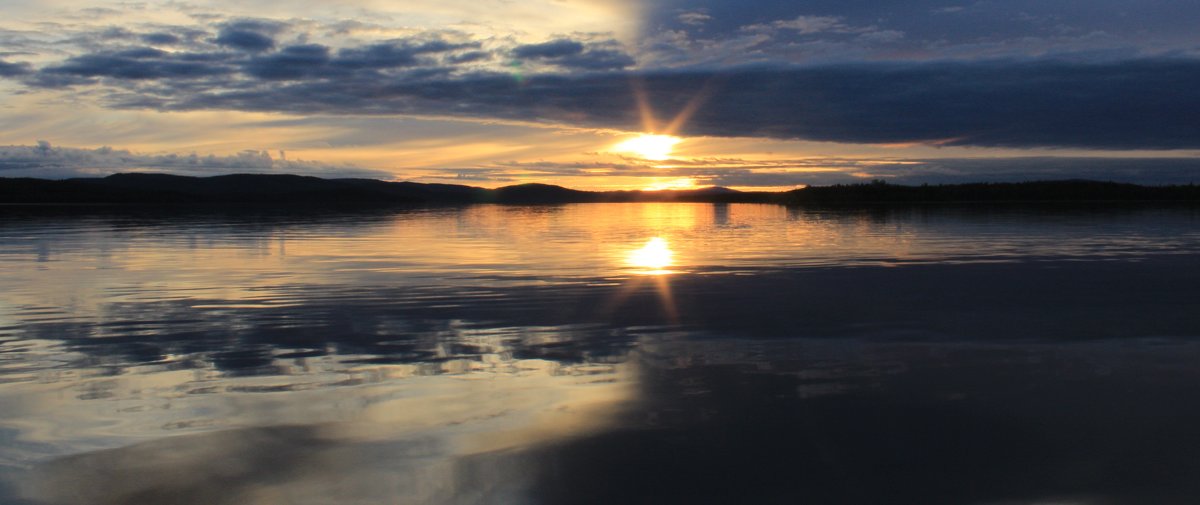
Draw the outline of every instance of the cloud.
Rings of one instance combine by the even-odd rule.
[[[330,61],[329,47],[313,44],[287,46],[278,52],[252,59],[242,70],[251,76],[266,80],[298,79],[306,76],[310,77],[317,76]]]
[[[117,16],[123,13],[121,10],[103,7],[89,7],[78,10],[81,19],[90,19]]]
[[[457,168],[455,169],[443,169],[435,171],[431,174],[416,178],[416,180],[423,181],[443,182],[450,181],[459,184],[471,185],[483,182],[491,183],[502,182],[519,182],[519,179],[507,176],[502,169],[492,168]]]
[[[967,8],[964,6],[946,6],[948,7],[933,8],[930,12],[934,14],[949,14],[958,13],[963,11]]]
[[[854,33],[864,30],[847,26],[841,17],[833,16],[799,16],[793,19],[775,21],[770,23],[750,25],[743,27],[744,30],[751,31],[776,30],[789,30],[804,34],[811,34],[824,32],[847,33]]]
[[[168,33],[157,32],[155,33],[150,33],[141,35],[141,40],[149,44],[162,45],[174,45],[183,42],[181,38],[175,35]]]
[[[0,77],[13,77],[22,76],[32,72],[32,67],[27,63],[11,63],[0,60]]]
[[[704,35],[715,44],[736,37],[748,27],[777,33],[781,50],[799,36],[826,41],[839,41],[862,30],[904,34],[903,39],[891,39],[890,51],[875,53],[878,58],[942,58],[984,54],[1030,57],[1046,53],[1086,51],[1133,51],[1143,56],[1195,50],[1194,23],[1197,5],[1180,2],[1132,0],[1096,0],[1089,2],[1051,2],[1030,0],[951,2],[943,0],[912,0],[901,2],[849,2],[842,0],[807,0],[803,2],[754,2],[752,6],[741,0],[684,0],[646,3],[645,36],[652,37],[665,31],[693,29],[689,18],[680,16],[680,12],[702,12],[711,18],[704,21]],[[1088,36],[1103,33],[1105,37]]]
[[[68,58],[62,62],[44,67],[39,74],[27,81],[36,86],[59,87],[95,82],[88,79],[97,77],[132,81],[154,80],[177,81],[228,75],[238,73],[262,81],[294,80],[338,75],[360,70],[380,70],[424,64],[432,65],[437,62],[421,60],[423,56],[479,48],[478,42],[454,43],[436,39],[435,40],[394,41],[341,49],[335,55],[330,47],[317,44],[290,45],[275,51],[262,51],[250,56],[220,51],[172,52],[150,47],[126,47],[115,50],[103,50]],[[15,77],[31,73],[29,65],[0,63],[0,76]],[[489,54],[473,51],[466,57],[451,60],[456,63],[484,60]],[[232,80],[211,83],[215,86],[238,84]]]
[[[224,31],[214,40],[218,44],[248,51],[263,51],[274,47],[275,43],[271,37],[254,32],[228,30],[230,31]]]
[[[1163,158],[1039,157],[948,158],[930,159],[864,159],[842,158],[763,159],[720,158],[676,159],[653,161],[627,159],[620,163],[586,162],[504,162],[495,164],[498,168],[526,175],[535,174],[539,177],[608,177],[613,175],[664,178],[692,178],[702,185],[753,187],[848,184],[874,179],[909,185],[1083,179],[1155,185],[1200,183],[1200,159],[1180,157]]]
[[[108,46],[37,67],[13,63],[0,63],[0,75],[36,87],[74,87],[115,107],[163,110],[232,110],[314,114],[423,115],[633,130],[644,128],[631,82],[636,82],[659,118],[670,118],[705,96],[677,134],[794,139],[856,143],[919,143],[935,145],[1002,147],[1069,147],[1103,149],[1200,149],[1200,59],[1179,57],[1084,61],[1062,59],[910,62],[801,65],[770,63],[736,66],[713,64],[682,69],[650,68],[622,72],[636,63],[618,42],[587,36],[508,46],[501,40],[472,40],[468,34],[449,39],[439,32],[417,32],[408,37],[336,47],[312,42],[246,52],[230,50],[217,39],[204,39],[181,52],[134,46]],[[792,16],[771,29],[797,31],[851,31],[844,36],[904,36],[873,28],[858,29],[836,17]],[[300,28],[262,20],[237,20],[218,25],[222,34],[249,32],[273,35]],[[517,77],[496,55],[506,55],[527,61]]]
[[[285,25],[279,22],[264,20],[238,20],[222,25],[214,42],[220,45],[251,52],[259,52],[271,49],[275,46],[275,39],[271,36],[282,31]]]
[[[701,92],[709,96],[678,132],[687,135],[781,138],[860,143],[923,143],[941,145],[1025,147],[1079,147],[1103,149],[1180,149],[1200,146],[1200,61],[1180,59],[1081,64],[1059,62],[892,64],[816,67],[745,68],[732,70],[584,75],[532,75],[521,83],[502,73],[474,72],[458,76],[440,74],[385,80],[370,77],[333,79],[320,76],[285,86],[248,84],[232,89],[169,91],[173,79],[164,79],[165,93],[155,96],[133,93],[127,106],[174,110],[221,109],[338,114],[418,114],[550,122],[583,126],[636,130],[642,127],[629,78],[636,77],[660,117],[672,117]]]
[[[634,65],[636,60],[618,48],[619,44],[614,41],[588,44],[569,39],[558,39],[549,42],[516,46],[511,52],[513,56],[520,59],[533,60],[561,67],[593,71],[599,71],[621,69]]]
[[[557,61],[559,66],[575,69],[591,71],[617,70],[633,66],[636,62],[631,56],[617,49],[591,49],[581,54],[563,58]]]
[[[489,60],[494,56],[490,53],[485,51],[470,51],[468,52],[452,55],[448,59],[448,61],[453,64],[460,64],[484,61]]]
[[[700,26],[713,19],[713,17],[702,11],[691,11],[687,12],[683,12],[677,16],[678,21],[686,25],[695,26]]]
[[[419,59],[422,55],[451,52],[467,49],[478,49],[481,45],[476,42],[454,43],[436,39],[425,41],[410,41],[398,40],[358,47],[341,49],[338,54],[338,58],[334,65],[344,68],[372,68],[379,69],[411,66],[420,63]],[[472,51],[451,57],[453,63],[463,63],[485,59],[491,55],[481,51]]]
[[[331,178],[375,178],[387,180],[392,178],[392,173],[348,165],[299,160],[288,160],[282,151],[274,158],[266,151],[248,151],[226,156],[187,154],[141,154],[109,147],[90,149],[52,146],[49,142],[39,141],[35,146],[0,146],[0,177],[28,177],[49,178],[94,177],[123,172],[160,171],[183,175],[203,176],[236,173],[281,173],[309,175]]]
[[[80,77],[107,77],[128,80],[171,79],[190,79],[230,73],[231,69],[223,63],[218,55],[195,53],[171,53],[151,48],[134,48],[113,52],[101,52],[72,57],[60,64],[47,67],[40,72],[41,75],[62,75]]]
[[[512,52],[514,57],[521,58],[538,58],[551,59],[577,55],[583,52],[585,46],[580,42],[568,39],[559,39],[543,43],[522,45],[515,47]]]

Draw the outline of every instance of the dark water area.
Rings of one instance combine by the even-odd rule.
[[[0,210],[0,504],[472,503],[1184,504],[1200,498],[1200,212],[1189,208],[917,208],[861,210],[807,210],[770,205],[641,203],[419,208],[368,213],[274,213],[250,209],[181,213]]]

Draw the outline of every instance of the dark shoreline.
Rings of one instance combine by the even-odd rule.
[[[718,187],[689,190],[591,192],[543,184],[527,184],[490,189],[462,185],[391,182],[367,179],[328,179],[291,175],[241,174],[199,178],[161,174],[117,174],[103,178],[54,180],[23,178],[0,178],[0,204],[7,208],[123,206],[187,208],[191,207],[242,206],[294,208],[372,208],[417,205],[614,203],[637,202],[751,203],[822,207],[948,204],[1030,205],[1082,204],[1105,205],[1173,204],[1194,205],[1200,203],[1200,185],[1151,186],[1087,180],[1073,180],[907,186],[878,181],[849,185],[815,186],[783,192],[744,192]]]

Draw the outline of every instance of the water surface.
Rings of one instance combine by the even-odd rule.
[[[19,503],[852,503],[1195,503],[1200,496],[1200,394],[1200,340],[1200,213],[1186,208],[924,208],[881,210],[806,210],[767,205],[656,204],[426,207],[380,213],[291,214],[246,210],[165,214],[148,210],[63,214],[4,209],[0,217],[0,501]]]

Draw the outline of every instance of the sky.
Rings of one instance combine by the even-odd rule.
[[[1175,0],[763,0],[362,0],[316,1],[217,0],[122,2],[64,0],[0,1],[0,177],[91,177],[133,171],[199,175],[277,173],[499,186],[537,181],[583,189],[651,189],[711,186],[772,190],[879,179],[906,184],[1082,178],[1156,184],[1200,182],[1200,4]]]

